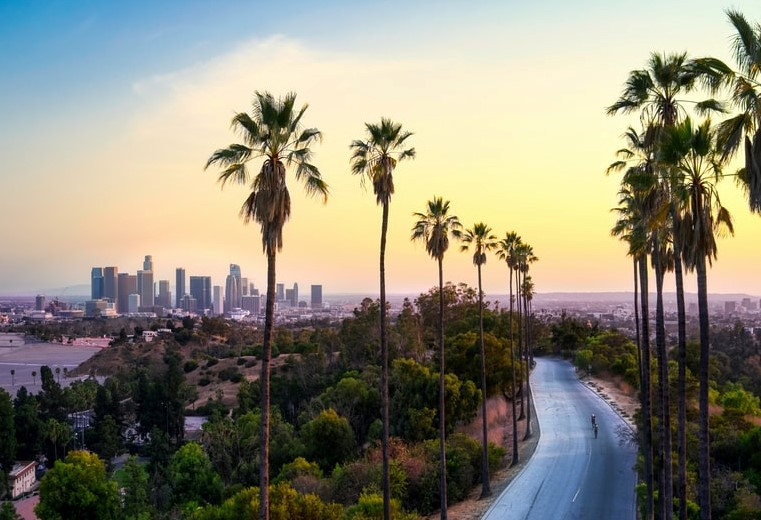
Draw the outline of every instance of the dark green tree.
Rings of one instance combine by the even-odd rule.
[[[39,453],[42,443],[42,438],[43,424],[40,418],[39,405],[37,399],[33,394],[29,394],[25,387],[22,386],[17,393],[16,399],[14,401],[14,408],[15,414],[14,419],[17,444],[17,458],[24,460],[34,460]]]
[[[218,504],[222,496],[222,485],[220,477],[213,469],[207,456],[200,445],[194,442],[189,442],[180,448],[170,459],[168,471],[169,480],[173,494],[173,502],[180,507],[188,503],[203,504]]]
[[[124,465],[123,474],[123,486],[124,490],[122,512],[123,516],[125,520],[150,520],[152,512],[149,501],[149,476],[144,466],[140,464],[135,456],[130,456]]]
[[[16,459],[16,449],[17,443],[16,439],[15,414],[10,395],[4,390],[0,388],[0,472],[7,475],[11,470]]]
[[[341,463],[354,454],[356,447],[354,433],[346,418],[340,416],[332,409],[326,409],[316,417],[302,426],[301,433],[301,438],[306,450],[306,459],[317,462],[324,472],[330,472],[335,465]]]

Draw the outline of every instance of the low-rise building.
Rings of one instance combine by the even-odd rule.
[[[36,464],[32,461],[21,461],[15,463],[9,474],[9,489],[11,494],[11,498],[15,499],[30,491],[36,482],[35,469]]]

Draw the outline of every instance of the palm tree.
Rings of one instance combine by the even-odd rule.
[[[483,222],[479,222],[463,232],[460,238],[462,243],[460,251],[468,251],[472,246],[473,252],[473,263],[477,267],[478,279],[479,314],[479,335],[481,374],[482,406],[482,487],[481,498],[491,495],[489,476],[487,416],[486,405],[487,394],[486,377],[486,368],[484,342],[483,313],[483,296],[481,270],[481,266],[486,263],[486,252],[497,247],[497,237],[492,234],[492,229]]]
[[[384,512],[384,520],[390,520],[390,480],[388,454],[389,434],[389,401],[388,382],[389,376],[388,359],[387,310],[385,288],[385,254],[389,204],[394,190],[393,173],[398,161],[415,158],[415,148],[405,148],[407,139],[413,134],[402,129],[402,125],[387,118],[382,118],[379,124],[366,123],[367,140],[353,140],[350,146],[352,153],[351,161],[353,174],[360,175],[363,186],[366,180],[372,184],[377,204],[382,205],[382,221],[380,247],[380,326],[382,369],[381,380],[382,452]]]
[[[531,425],[531,406],[530,397],[531,393],[529,376],[532,362],[531,350],[528,335],[528,321],[530,318],[527,307],[524,282],[530,265],[539,259],[534,255],[532,246],[522,242],[516,247],[517,266],[516,273],[518,277],[517,283],[520,305],[523,309],[523,323],[525,343],[524,354],[526,364],[525,369],[526,399],[528,401],[526,407],[526,424],[524,440],[530,438],[532,434]],[[521,322],[519,317],[519,330]]]
[[[645,135],[633,144],[644,144],[640,151],[654,152],[664,128],[675,126],[685,113],[683,104],[693,102],[681,97],[694,89],[699,79],[706,77],[699,66],[687,59],[686,53],[668,55],[652,53],[646,67],[631,72],[620,98],[607,109],[608,114],[640,112],[646,130]],[[663,319],[662,290],[662,276],[656,271],[656,345],[659,357],[667,365],[659,371],[659,393],[661,397],[661,423],[665,425],[661,430],[662,467],[663,477],[660,483],[660,506],[662,518],[670,518],[672,513],[671,501],[672,495],[670,419],[668,411],[668,384],[667,357]],[[686,318],[682,278],[682,259],[676,256],[674,260],[677,299],[679,362],[683,363],[682,353],[686,356]],[[680,515],[686,515],[686,437],[680,434],[686,431],[686,414],[680,405],[679,424],[680,436],[678,440],[680,457],[679,474]],[[714,98],[695,103],[695,110],[699,113],[724,110]],[[680,368],[678,385],[680,402],[685,400],[685,390],[684,368]],[[656,269],[660,269],[663,265],[657,257],[661,241],[656,233],[654,247]],[[673,230],[679,223],[673,203],[670,208],[673,237],[677,235]],[[667,178],[663,180],[663,190],[672,189]]]
[[[413,213],[418,220],[412,230],[411,240],[423,240],[429,255],[437,261],[438,265],[439,289],[439,311],[438,336],[440,364],[439,371],[439,403],[440,455],[440,485],[441,519],[445,520],[447,516],[446,455],[445,406],[445,362],[444,337],[443,257],[449,246],[449,236],[460,237],[461,224],[455,215],[448,215],[449,207],[449,201],[445,201],[440,197],[435,197],[427,203],[426,213]]]
[[[721,152],[720,161],[724,162],[735,154],[743,141],[745,154],[745,166],[739,172],[738,181],[746,190],[751,212],[761,213],[761,83],[758,76],[761,71],[761,24],[752,24],[738,11],[729,9],[725,12],[736,32],[732,39],[731,45],[737,69],[733,70],[720,60],[713,58],[704,58],[695,60],[705,82],[714,92],[725,86],[729,87],[731,104],[738,110],[737,114],[719,124],[717,128],[717,139]]]
[[[254,221],[260,225],[263,251],[267,255],[268,269],[267,293],[261,375],[260,379],[261,389],[260,485],[260,520],[269,519],[269,461],[270,389],[270,366],[273,331],[276,276],[276,254],[283,246],[283,226],[290,216],[291,203],[286,181],[286,167],[294,167],[296,180],[303,182],[308,195],[321,195],[327,200],[328,188],[316,166],[309,162],[312,155],[311,145],[322,138],[320,131],[314,128],[303,128],[301,120],[308,106],[304,104],[299,110],[295,108],[296,93],[288,93],[282,98],[275,99],[270,93],[256,91],[251,114],[239,113],[232,118],[231,127],[239,133],[244,142],[216,150],[207,161],[205,169],[212,165],[220,166],[219,180],[223,187],[229,180],[243,185],[249,183],[248,161],[263,158],[260,169],[250,182],[250,193],[243,203],[240,213],[246,223]]]
[[[15,386],[15,369],[12,369],[11,368],[10,373],[12,377],[12,386],[16,387]]]
[[[516,465],[519,460],[517,433],[516,389],[516,372],[515,367],[516,361],[514,351],[513,316],[513,272],[517,265],[516,250],[517,246],[521,243],[520,237],[514,232],[508,232],[503,239],[499,241],[497,248],[497,254],[498,258],[505,261],[508,267],[509,273],[509,293],[510,305],[508,317],[509,317],[509,343],[512,369],[511,388],[511,394],[512,428],[513,432],[512,447],[512,460],[511,465]]]
[[[33,383],[35,387],[36,385],[36,378],[37,372],[33,370],[32,373],[33,379]]]
[[[672,166],[679,179],[678,191],[675,195],[683,214],[681,227],[679,231],[685,265],[689,270],[695,270],[697,275],[700,338],[699,388],[699,420],[698,495],[702,520],[707,520],[711,518],[710,495],[710,460],[708,394],[710,341],[708,316],[706,259],[710,265],[717,255],[716,234],[725,230],[733,233],[732,220],[727,208],[722,207],[715,184],[721,175],[722,152],[708,120],[695,128],[688,117],[684,122],[666,130],[660,149],[661,161]]]
[[[650,132],[638,133],[630,127],[625,134],[629,147],[617,151],[618,160],[609,166],[606,173],[626,169],[619,195],[619,207],[615,209],[620,215],[612,233],[626,238],[630,245],[630,252],[635,258],[635,285],[638,269],[639,273],[641,320],[641,342],[639,346],[640,370],[640,397],[643,423],[642,432],[642,447],[644,462],[644,477],[646,489],[645,517],[649,519],[653,517],[654,503],[653,472],[652,411],[650,356],[649,316],[647,254],[649,250],[651,221],[658,212],[658,192],[655,188],[654,155],[646,137]]]

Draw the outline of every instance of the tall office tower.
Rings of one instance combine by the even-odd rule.
[[[149,270],[139,270],[137,273],[137,280],[138,290],[137,292],[140,296],[141,306],[146,307],[151,307],[155,305],[153,272]]]
[[[132,294],[137,294],[137,276],[126,273],[118,273],[118,287],[117,312],[120,313],[125,314],[129,312],[129,296]]]
[[[292,307],[293,305],[293,290],[291,289],[286,289],[285,292],[285,298],[282,302],[288,306],[288,307]]]
[[[143,264],[143,270],[146,271],[153,271],[153,268],[152,255],[145,255],[144,261]]]
[[[322,285],[311,285],[311,306],[314,310],[314,308],[322,308]]]
[[[294,283],[292,291],[291,307],[297,307],[298,305],[299,299],[299,295],[298,284]]]
[[[240,308],[240,292],[239,279],[231,273],[226,277],[225,296],[225,311],[229,312],[233,309]]]
[[[241,287],[242,283],[242,278],[240,266],[237,264],[230,264],[229,269],[229,275],[235,277],[237,284],[237,291],[234,297],[231,301],[233,306],[236,308],[240,308],[241,303],[242,289]],[[227,295],[227,289],[225,295],[228,300],[230,300],[230,295]]]
[[[91,271],[91,299],[94,300],[101,299],[103,296],[104,285],[103,270],[101,267],[93,267]]]
[[[258,290],[253,282],[250,283],[249,291],[248,295],[259,295],[259,291]]]
[[[110,267],[105,267],[103,271],[104,285],[103,298],[111,302],[116,304],[118,299],[118,267],[112,266]]]
[[[282,283],[277,283],[276,286],[276,299],[275,297],[276,302],[279,302],[285,300],[285,293],[284,284]]]
[[[190,294],[196,299],[196,312],[202,312],[212,307],[211,281],[211,277],[207,276],[190,276],[189,280],[190,290]]]
[[[242,309],[249,311],[251,316],[258,316],[260,309],[260,297],[258,296],[247,295],[242,297]]]
[[[240,283],[241,291],[241,297],[249,295],[249,283],[247,278],[243,277],[242,279],[241,277],[241,285]]]
[[[213,313],[216,315],[220,315],[224,314],[223,301],[223,295],[221,286],[217,285],[213,285]]]
[[[169,280],[159,280],[159,288],[158,299],[157,304],[167,309],[172,307],[172,297],[170,290]]]
[[[185,268],[176,268],[176,308],[182,308],[182,299],[186,292],[186,287],[185,283],[186,277]]]
[[[128,294],[128,314],[134,314],[138,313],[141,305],[141,299],[139,294]]]
[[[45,309],[46,297],[43,295],[37,295],[35,299],[35,310],[39,311],[43,311]]]

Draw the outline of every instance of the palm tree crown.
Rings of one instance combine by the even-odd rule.
[[[351,160],[353,174],[362,176],[363,183],[367,180],[372,183],[378,204],[387,204],[394,192],[393,171],[398,161],[415,157],[415,148],[404,149],[405,142],[413,133],[402,130],[402,125],[394,122],[387,118],[382,118],[380,124],[365,123],[368,136],[368,140],[354,140],[349,147],[353,150]]]
[[[286,184],[286,167],[295,166],[295,178],[303,182],[307,193],[311,195],[320,194],[327,201],[328,187],[317,168],[309,162],[312,155],[310,146],[321,138],[321,132],[315,128],[302,128],[301,119],[309,105],[305,104],[299,109],[294,109],[296,93],[290,93],[281,99],[276,99],[268,92],[256,91],[251,114],[243,112],[234,116],[230,125],[241,135],[244,142],[216,150],[207,161],[205,168],[215,164],[223,168],[219,175],[219,180],[223,186],[229,181],[245,184],[249,183],[250,177],[247,165],[249,161],[260,158],[264,159],[258,174],[251,181],[251,192],[244,202],[240,213],[246,222],[253,220],[261,225],[263,251],[281,250],[283,245],[282,230],[290,215],[291,208],[290,197]]]
[[[440,197],[436,197],[428,201],[425,213],[416,212],[412,215],[418,219],[412,230],[411,240],[425,240],[426,250],[432,258],[438,260],[442,259],[449,246],[449,236],[459,237],[462,226],[457,216],[448,214],[450,202],[444,200]]]
[[[472,245],[473,251],[473,265],[480,266],[486,263],[486,252],[497,247],[497,237],[492,234],[491,228],[484,223],[480,222],[473,225],[473,227],[462,232],[460,239],[462,243],[460,250],[464,252],[469,250]]]

